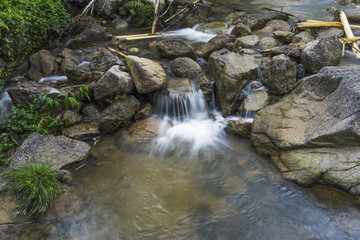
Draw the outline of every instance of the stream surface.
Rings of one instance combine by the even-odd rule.
[[[56,213],[51,213],[43,219],[52,222],[56,227],[56,232],[48,239],[79,239],[83,240],[100,239],[132,239],[136,240],[149,239],[231,240],[314,239],[360,239],[360,211],[357,204],[349,197],[326,187],[303,188],[283,178],[277,169],[272,166],[270,162],[257,154],[253,148],[250,140],[236,137],[226,132],[226,120],[210,107],[215,119],[210,119],[201,94],[197,92],[195,83],[193,96],[198,105],[191,108],[188,117],[180,119],[172,118],[160,111],[157,112],[169,129],[159,138],[149,143],[129,147],[123,144],[119,132],[103,137],[94,145],[84,167],[75,172],[71,188],[76,192],[76,200],[68,203]],[[234,8],[261,12],[263,7],[279,8],[284,7],[284,11],[306,18],[312,18],[318,20],[327,20],[331,18],[325,11],[326,6],[336,5],[335,1],[312,1],[308,0],[298,1],[287,0],[269,1],[212,0],[220,18],[227,15]]]

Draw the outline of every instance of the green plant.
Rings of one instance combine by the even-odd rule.
[[[21,104],[17,105],[18,106],[13,106],[12,111],[13,109],[13,116],[10,118],[5,118],[4,123],[5,131],[10,134],[14,136],[18,134],[26,133],[37,132],[45,134],[56,133],[58,127],[64,124],[60,121],[58,121],[53,117],[45,113],[41,113],[39,105],[31,104],[27,107]]]
[[[0,153],[2,153],[15,146],[16,145],[11,139],[9,136],[6,136],[2,138],[0,144]]]
[[[130,3],[130,5],[131,9],[129,10],[131,15],[134,16],[135,20],[136,21],[133,21],[138,23],[135,25],[142,26],[150,26],[153,20],[154,8],[149,4],[142,3],[141,0],[131,0]]]
[[[64,8],[60,0],[0,0],[0,45],[2,46],[0,50],[0,57],[4,59],[7,62],[12,62],[15,64],[21,62],[24,57],[40,48],[44,41],[50,39],[50,35],[60,37],[61,31],[68,21],[71,18]]]
[[[90,101],[91,101],[91,99],[89,95],[89,91],[88,87],[84,84],[82,84],[78,90],[77,90],[75,94],[77,99],[81,100],[85,100],[86,99]]]
[[[20,213],[26,214],[30,216],[34,215],[43,214],[51,204],[57,195],[61,192],[62,186],[59,180],[57,179],[56,174],[50,167],[42,163],[32,163],[12,168],[4,173],[4,177],[6,181],[6,188],[16,193],[17,211]]]

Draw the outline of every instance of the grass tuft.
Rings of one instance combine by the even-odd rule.
[[[4,173],[7,188],[16,194],[17,208],[18,213],[20,213],[31,216],[34,215],[43,214],[51,204],[57,195],[61,192],[62,186],[59,180],[57,179],[56,174],[49,166],[41,163],[32,163],[13,168]]]

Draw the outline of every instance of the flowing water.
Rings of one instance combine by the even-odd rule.
[[[255,152],[249,139],[236,137],[226,132],[227,119],[222,118],[213,105],[207,106],[197,85],[193,82],[193,94],[186,95],[184,99],[176,95],[158,96],[155,101],[155,115],[162,119],[160,136],[149,143],[143,143],[130,146],[124,143],[119,132],[103,137],[93,145],[85,166],[75,173],[70,192],[40,221],[49,221],[57,227],[48,239],[140,239],[163,239],[220,240],[249,239],[254,240],[271,239],[360,239],[360,212],[358,206],[351,198],[333,190],[322,187],[303,188],[283,178],[267,159],[262,158]],[[326,17],[323,9],[336,1],[284,1],[243,1],[237,0],[223,1],[213,0],[215,6],[220,12],[235,8],[257,11],[264,6],[276,8],[284,6],[284,11],[305,16]],[[189,29],[172,32],[199,43],[211,36]]]

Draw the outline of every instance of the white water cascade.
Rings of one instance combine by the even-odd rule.
[[[206,103],[202,91],[193,86],[193,93],[187,93],[184,97],[177,94],[168,94],[170,96],[160,95],[155,98],[155,112],[162,120],[159,137],[157,138],[153,149],[157,152],[164,153],[170,151],[179,155],[186,153],[195,158],[199,153],[206,154],[206,149],[210,147],[214,149],[219,149],[225,145],[225,134],[224,129],[226,126],[225,120],[215,108],[209,108]]]

